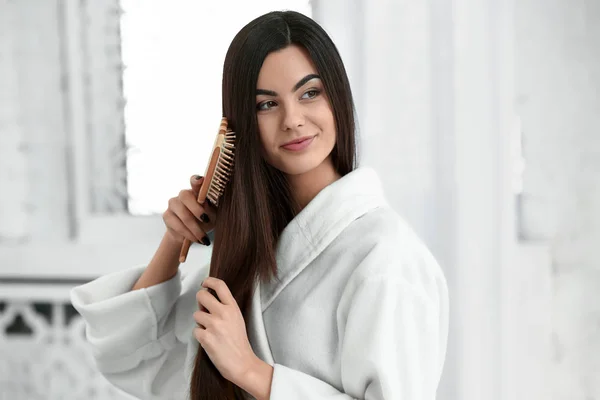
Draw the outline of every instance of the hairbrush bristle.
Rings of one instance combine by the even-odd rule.
[[[227,131],[224,136],[224,141],[221,143],[219,157],[213,176],[211,180],[207,195],[208,198],[214,206],[218,207],[219,199],[223,194],[226,186],[233,172],[235,143],[236,134],[232,131]]]

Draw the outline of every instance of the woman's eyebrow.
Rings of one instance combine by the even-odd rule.
[[[316,78],[320,80],[320,76],[317,74],[310,74],[308,75],[307,75],[295,84],[292,90],[292,93],[299,89],[301,87],[306,83],[311,80]]]
[[[291,91],[292,93],[294,92],[304,85],[304,84],[313,79],[321,79],[319,75],[317,74],[309,74],[297,82],[294,86]],[[278,95],[275,91],[263,89],[257,89],[256,91],[256,95],[257,95],[279,96]]]

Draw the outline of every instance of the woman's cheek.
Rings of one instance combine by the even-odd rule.
[[[276,146],[276,130],[274,130],[274,125],[272,121],[270,121],[263,117],[263,118],[258,120],[258,125],[260,137],[263,150],[266,153],[267,159],[271,159],[271,154]]]

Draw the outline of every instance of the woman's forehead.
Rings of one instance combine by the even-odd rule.
[[[302,47],[295,45],[291,45],[285,48],[269,54],[265,59],[260,70],[256,88],[269,89],[265,86],[282,85],[287,85],[291,87],[283,89],[289,90],[297,82],[306,76],[312,74],[317,74],[317,71],[307,51]]]

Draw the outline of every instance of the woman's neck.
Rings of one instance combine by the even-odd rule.
[[[317,194],[324,188],[337,180],[341,177],[334,168],[331,159],[327,158],[317,167],[303,174],[297,175],[288,175],[288,180],[293,195],[301,210],[308,205]]]

